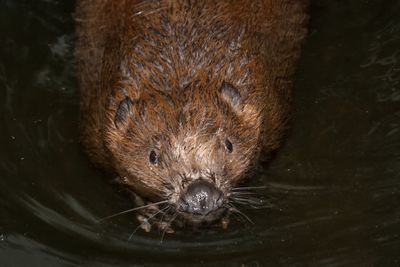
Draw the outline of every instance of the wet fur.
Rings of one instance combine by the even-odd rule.
[[[78,2],[77,13],[77,44],[78,74],[81,90],[81,116],[82,142],[93,161],[108,170],[118,173],[121,181],[140,195],[153,201],[169,199],[171,204],[177,201],[186,184],[200,176],[211,180],[226,194],[240,181],[257,161],[261,152],[266,156],[278,148],[287,125],[290,105],[290,92],[295,64],[300,54],[300,47],[306,33],[307,0],[221,1],[146,1],[83,0]],[[156,149],[160,157],[156,167],[149,163],[149,152]],[[235,145],[232,153],[227,153],[224,143],[227,138]]]

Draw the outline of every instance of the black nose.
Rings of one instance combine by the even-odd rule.
[[[223,193],[213,184],[203,179],[197,179],[189,185],[184,193],[181,197],[180,202],[180,209],[185,212],[196,214],[205,215],[217,209],[223,205]]]

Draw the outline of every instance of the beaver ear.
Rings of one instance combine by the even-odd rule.
[[[133,113],[131,112],[132,110],[133,102],[128,96],[119,103],[114,119],[114,122],[117,128],[120,129],[124,124],[126,122],[129,115]]]
[[[237,108],[242,104],[242,99],[240,93],[236,87],[229,83],[224,81],[221,86],[220,89],[220,91],[224,100],[228,102],[228,103],[232,105],[232,107]]]

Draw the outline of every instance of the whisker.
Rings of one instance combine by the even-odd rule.
[[[232,202],[241,205],[245,205],[252,208],[257,209],[276,208],[276,206],[270,202],[266,200],[262,199],[245,199],[233,198],[231,197]]]
[[[162,243],[166,232],[168,228],[176,218],[177,218],[178,214],[174,214],[176,215],[173,215],[172,219],[169,221],[165,227],[165,229],[163,231],[161,238],[160,243]]]
[[[266,188],[268,187],[266,186],[254,186],[252,187],[239,187],[233,188],[230,190],[234,191],[247,190],[267,189]]]
[[[230,213],[234,216],[236,217],[234,218],[237,218],[240,222],[245,224],[247,222],[243,219],[244,218],[240,216],[236,213],[234,212]]]
[[[229,214],[231,214],[241,222],[243,223],[247,223],[246,222],[241,215],[240,217],[239,214],[235,212],[233,212],[233,208],[234,210],[235,208],[230,202],[227,206],[229,211],[231,211],[231,213]]]
[[[253,205],[248,203],[240,202],[235,202],[235,204],[241,205],[254,209],[264,209],[269,208],[269,206],[265,206]]]
[[[168,209],[169,208],[171,207],[169,206],[166,207],[162,209],[161,209],[148,218],[146,218],[144,222],[143,222],[138,226],[136,227],[129,237],[128,240],[129,241],[131,240],[133,236],[139,228],[143,226],[145,223],[149,223],[150,219],[154,218],[155,216],[161,212],[165,214],[164,210]]]
[[[163,222],[163,220],[165,216],[166,215],[167,215],[169,211],[169,210],[173,207],[169,205],[168,207],[167,205],[167,208],[163,214],[160,220],[160,221],[159,225],[161,226]],[[158,231],[160,234],[160,227],[158,227]]]
[[[168,200],[164,200],[164,201],[157,202],[155,203],[151,203],[143,206],[137,207],[120,212],[103,218],[98,220],[99,224],[100,223],[108,219],[124,214],[135,211],[149,207],[158,205],[168,203]]]
[[[238,191],[239,192],[234,191],[234,192],[229,193],[232,195],[255,195],[258,193],[254,192]]]
[[[230,199],[238,201],[247,203],[252,204],[261,205],[263,202],[263,200],[254,198],[248,198],[234,197],[230,197]]]
[[[254,225],[255,223],[244,213],[232,205],[232,208],[230,210],[237,213],[238,214],[239,214],[245,218],[252,224]]]

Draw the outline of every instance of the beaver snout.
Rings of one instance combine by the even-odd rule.
[[[186,190],[182,195],[180,199],[179,208],[182,212],[205,216],[214,211],[220,208],[224,203],[224,196],[222,192],[213,184],[201,178],[196,180],[189,185]]]

